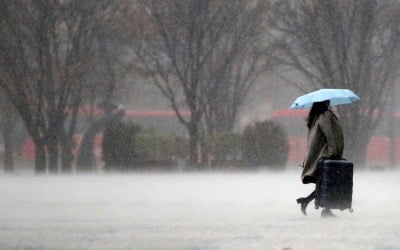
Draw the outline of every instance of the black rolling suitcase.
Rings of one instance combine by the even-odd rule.
[[[316,185],[316,193],[315,204],[316,208],[322,207],[332,209],[341,209],[339,210],[349,209],[352,213],[352,200],[353,178],[353,163],[347,160],[335,160],[331,159],[321,158],[318,163],[318,177]]]

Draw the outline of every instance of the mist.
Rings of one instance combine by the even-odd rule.
[[[400,177],[399,69],[400,65],[400,5],[398,1],[356,0],[352,1],[244,0],[128,0],[124,1],[102,0],[25,1],[27,0],[0,1],[0,249],[400,249],[399,183]],[[305,122],[308,110],[288,110],[296,97],[323,88],[351,89],[361,98],[355,103],[332,107],[343,129],[345,142],[343,158],[354,162],[353,212],[334,210],[335,218],[321,218],[321,212],[309,204],[307,217],[302,214],[296,200],[314,191],[314,185],[302,185],[300,177],[301,167],[307,154],[307,128]]]
[[[320,210],[315,210],[312,203],[308,208],[308,216],[303,216],[295,199],[312,191],[313,185],[302,185],[299,180],[299,174],[295,171],[277,173],[265,172],[243,173],[196,173],[113,175],[47,176],[0,176],[0,212],[1,216],[0,237],[0,245],[2,249],[396,249],[400,248],[400,218],[398,211],[400,200],[398,193],[400,172],[378,172],[356,171],[354,175],[353,212],[334,210],[336,218],[320,218]]]
[[[18,168],[18,162],[33,164],[35,174],[87,172],[134,169],[174,169],[179,161],[190,169],[222,167],[245,168],[250,165],[285,166],[284,160],[256,162],[244,152],[255,152],[240,144],[244,132],[256,123],[266,122],[271,127],[279,127],[282,136],[275,136],[265,152],[280,159],[288,158],[288,166],[301,163],[299,149],[293,150],[293,144],[305,148],[305,143],[295,141],[295,136],[306,137],[304,116],[296,115],[297,123],[293,122],[289,114],[277,118],[276,113],[288,108],[297,96],[322,88],[348,88],[362,98],[357,103],[336,108],[346,139],[345,157],[366,167],[394,167],[398,162],[398,123],[397,100],[398,84],[400,21],[397,17],[399,5],[396,1],[353,1],[347,2],[273,1],[257,0],[250,3],[244,0],[190,1],[181,4],[178,0],[162,1],[84,1],[78,0],[38,3],[19,0],[1,4],[0,62],[1,116],[4,171],[11,173]]]

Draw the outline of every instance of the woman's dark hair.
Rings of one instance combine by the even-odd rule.
[[[329,104],[331,102],[327,101],[322,101],[324,102],[317,102],[313,103],[313,105],[306,120],[307,124],[307,127],[310,129],[317,118],[323,113],[328,110]]]

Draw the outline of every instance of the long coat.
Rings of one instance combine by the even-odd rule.
[[[327,110],[318,117],[314,122],[311,127],[308,131],[308,142],[307,155],[304,164],[304,166],[301,177],[304,184],[309,183],[315,183],[316,179],[317,162],[321,157],[325,157],[338,159],[342,158],[344,145],[344,139],[343,132],[338,120],[337,116],[331,112],[333,111]]]

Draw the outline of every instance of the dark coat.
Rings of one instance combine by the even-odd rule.
[[[344,139],[343,132],[338,120],[337,116],[333,114],[331,110],[327,110],[318,117],[314,122],[311,127],[308,131],[308,140],[307,154],[302,173],[301,177],[304,184],[309,183],[315,183],[316,177],[317,161],[322,157],[326,157],[330,158],[341,159],[343,154],[344,143]]]

